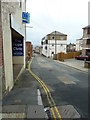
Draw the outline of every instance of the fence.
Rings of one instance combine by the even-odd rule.
[[[80,52],[68,52],[67,54],[63,53],[58,53],[57,56],[57,60],[61,61],[65,61],[63,60],[68,59],[75,58],[75,57],[80,55],[82,53]]]

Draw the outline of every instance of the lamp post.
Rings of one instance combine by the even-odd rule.
[[[27,36],[26,32],[27,34],[27,28],[34,28],[31,26],[27,26],[26,24],[28,23],[25,23],[25,60],[26,60],[26,46]],[[25,0],[25,12],[27,12],[27,9],[26,4],[27,0]],[[28,61],[24,61],[26,62]]]

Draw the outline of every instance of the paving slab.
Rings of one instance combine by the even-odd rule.
[[[36,119],[40,119],[44,120],[45,118],[44,110],[44,106],[42,105],[32,105],[28,106],[27,114],[27,118],[30,118],[33,119],[31,118]]]
[[[3,120],[6,119],[10,119],[8,118],[13,119],[17,119],[26,118],[26,107],[28,106],[24,105],[8,105],[6,106],[2,106],[2,116]]]
[[[69,118],[73,119],[76,118],[80,118],[80,115],[76,109],[71,105],[65,105],[63,106],[57,106],[59,111],[62,118]]]
[[[6,119],[7,120],[9,117],[11,120],[14,119],[18,119],[16,120],[20,119],[19,120],[23,119],[24,120],[26,118],[26,114],[24,113],[6,113],[2,114],[2,116],[3,120]]]
[[[26,111],[26,105],[5,105],[7,106],[2,106],[2,112],[5,113],[25,113]]]

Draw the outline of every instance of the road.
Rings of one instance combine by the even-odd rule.
[[[79,112],[81,116],[86,117],[88,116],[88,74],[83,72],[70,67],[66,66],[55,61],[49,58],[48,58],[35,54],[31,65],[31,69],[40,79],[44,80],[43,81],[49,89],[55,102],[57,106],[68,105],[73,105],[78,112]],[[42,98],[43,96],[43,100],[44,106],[48,106],[48,104],[47,99],[45,94],[43,92]]]

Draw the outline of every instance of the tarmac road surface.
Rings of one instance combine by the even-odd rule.
[[[49,58],[47,58],[43,56],[35,54],[31,65],[31,70],[44,82],[49,89],[55,102],[57,106],[68,105],[73,105],[77,111],[78,111],[81,116],[87,118],[88,116],[88,74],[83,72],[67,66],[59,63]],[[48,102],[46,96],[47,95],[43,92],[42,91],[42,95],[44,106],[48,107]]]

